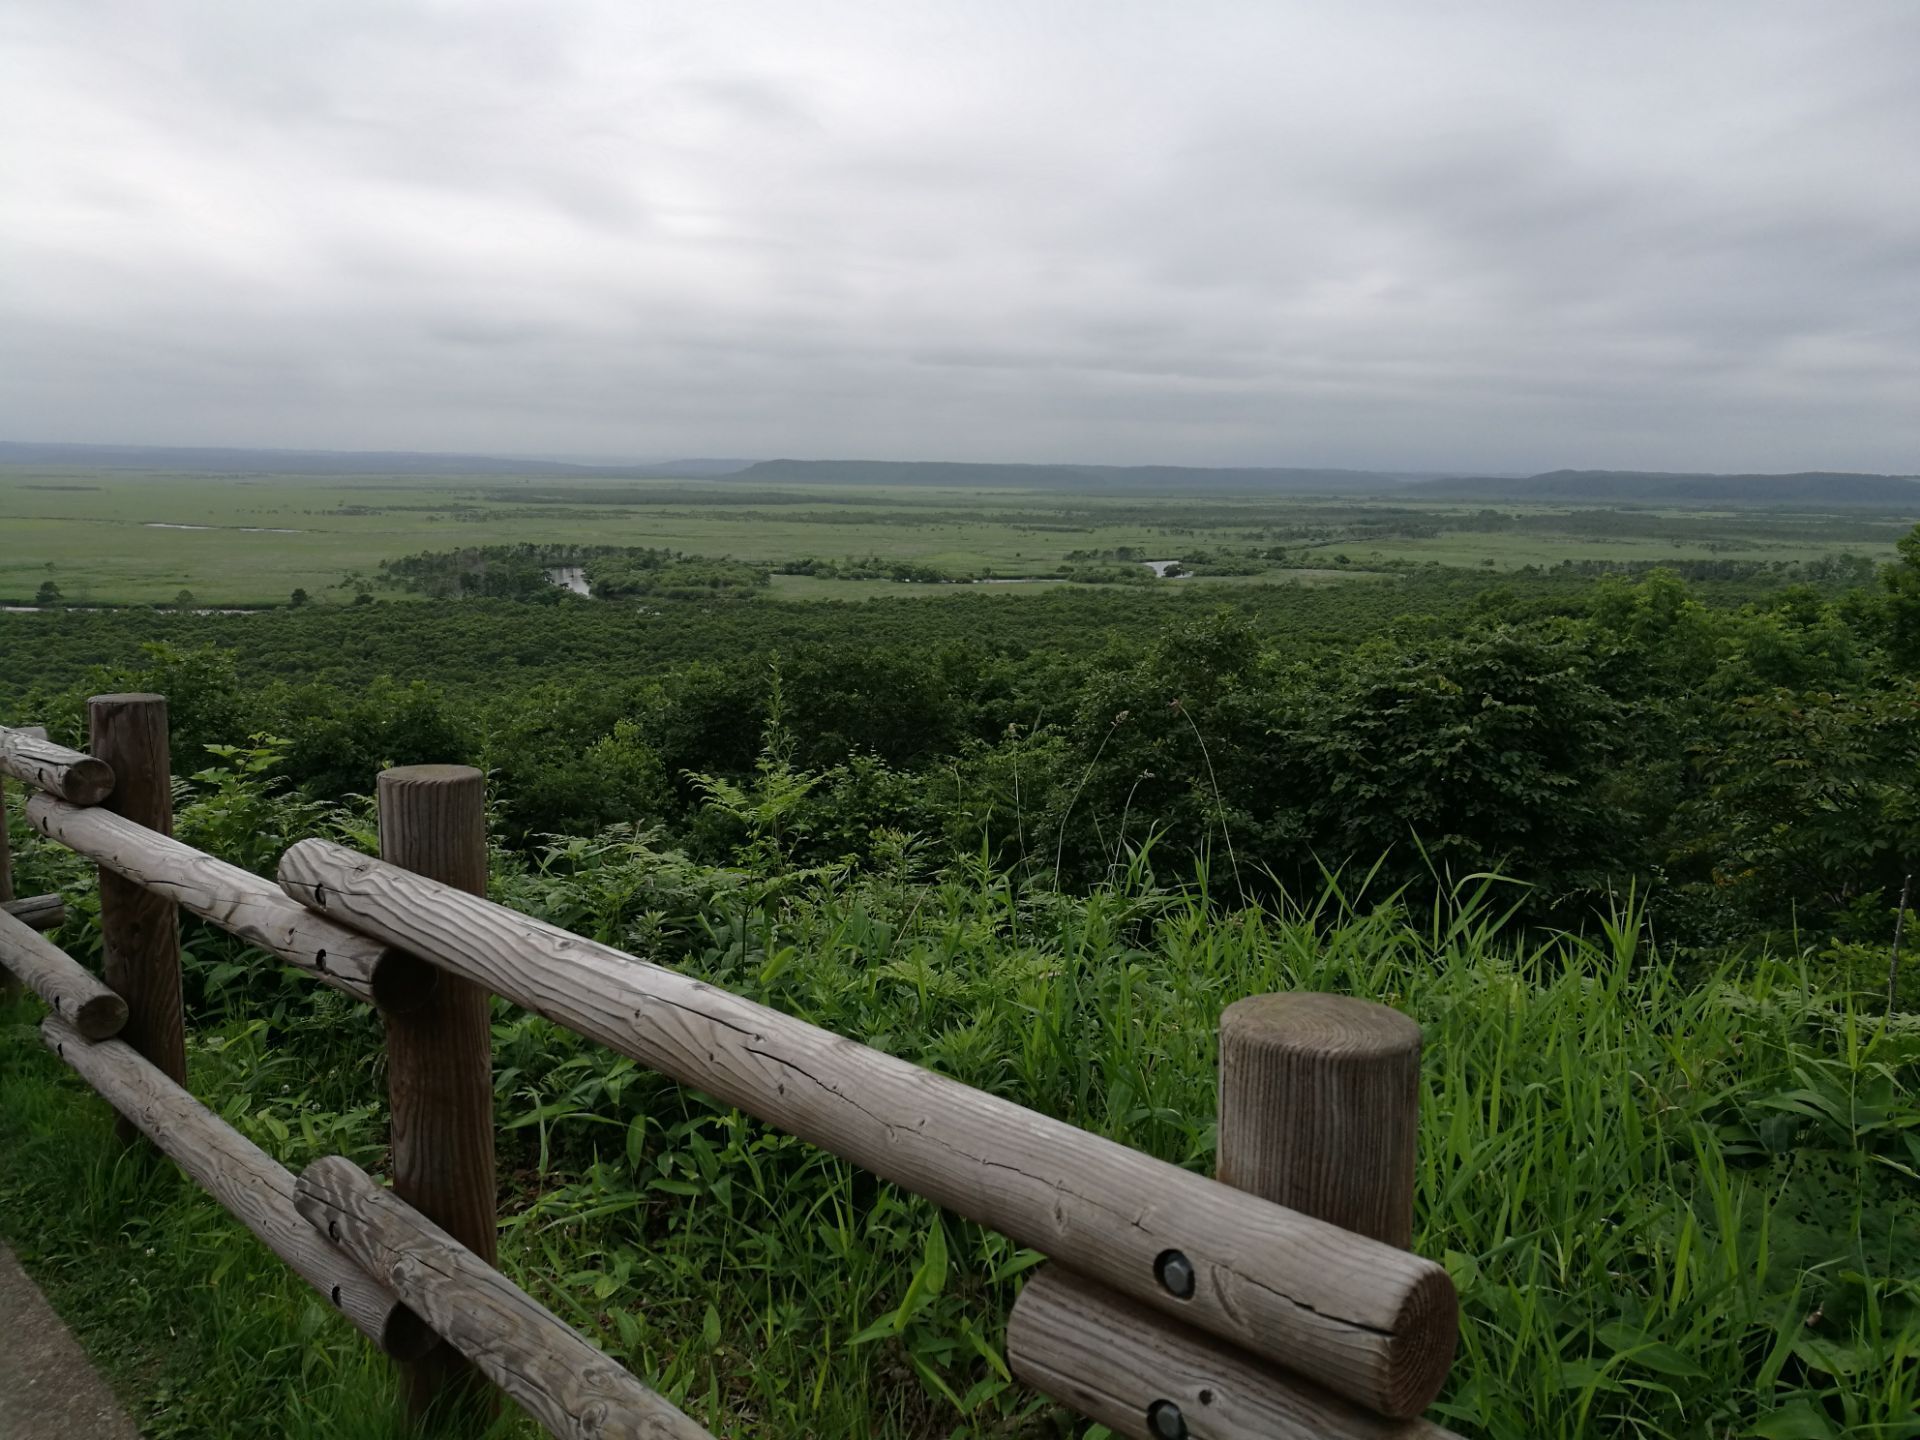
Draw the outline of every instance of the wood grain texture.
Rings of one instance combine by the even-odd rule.
[[[1221,1017],[1218,1176],[1224,1183],[1403,1249],[1411,1243],[1417,1148],[1421,1029],[1414,1020],[1386,1006],[1339,995],[1280,993],[1247,997],[1229,1006]]]
[[[78,808],[44,793],[31,797],[25,810],[34,829],[147,890],[160,895],[358,1000],[402,1009],[421,1004],[437,983],[437,972],[427,963],[329,920],[292,900],[274,883],[101,808]]]
[[[347,1257],[383,1282],[552,1434],[571,1440],[711,1440],[710,1433],[643,1384],[441,1228],[340,1156],[311,1163],[297,1181],[296,1204],[318,1235],[328,1235]]]
[[[75,751],[46,740],[44,730],[0,728],[0,771],[40,790],[49,791],[77,805],[99,804],[114,790],[115,778],[111,763],[103,757]]]
[[[6,777],[0,772],[0,904],[13,901],[16,897],[10,844],[8,799]]]
[[[184,1083],[186,1071],[178,911],[174,903],[103,867],[98,870],[103,979],[127,1003],[129,1014],[121,1036],[172,1080]],[[111,767],[115,785],[102,803],[112,812],[164,835],[171,833],[172,810],[167,708],[164,697],[147,694],[114,694],[89,699],[90,749]],[[119,1128],[123,1139],[133,1140],[135,1131],[123,1120]]]
[[[1024,1383],[1119,1433],[1140,1440],[1164,1440],[1148,1420],[1156,1404],[1174,1404],[1192,1440],[1450,1440],[1450,1433],[1423,1420],[1384,1418],[1261,1362],[1226,1341],[1178,1324],[1072,1271],[1048,1264],[1033,1271],[1010,1313],[1006,1354],[1013,1373]]]
[[[416,1009],[385,1015],[391,1124],[391,1159],[396,1194],[490,1266],[497,1256],[497,1234],[490,993],[465,978],[444,973],[432,995]],[[377,786],[381,854],[385,861],[471,894],[484,895],[487,877],[484,776],[473,767],[433,765],[393,768],[379,774]],[[423,1417],[435,1404],[471,1409],[491,1402],[455,1352],[443,1347],[407,1367],[404,1379],[411,1413]]]
[[[15,891],[10,843],[8,797],[5,771],[0,771],[0,904],[14,914]],[[20,992],[20,981],[8,970],[0,967],[0,1006],[12,1003]]]
[[[120,1040],[88,1042],[60,1020],[49,1016],[41,1025],[42,1041],[264,1244],[322,1294],[360,1330],[393,1354],[418,1354],[435,1341],[431,1331],[390,1293],[315,1232],[294,1207],[295,1177]]]
[[[1182,1321],[1229,1338],[1383,1414],[1417,1415],[1436,1395],[1451,1360],[1458,1302],[1445,1270],[1428,1261],[1250,1196],[699,982],[323,841],[309,840],[289,849],[278,872],[290,894],[378,938],[403,946],[522,1005],[1028,1245]],[[1189,1257],[1196,1277],[1191,1299],[1176,1298],[1159,1283],[1155,1262],[1169,1249]]]
[[[57,1014],[88,1040],[104,1039],[120,1033],[127,1020],[127,1004],[75,960],[11,914],[0,909],[0,966],[31,989]]]
[[[36,932],[43,932],[59,928],[64,923],[66,915],[63,898],[58,894],[45,894],[0,902],[0,909]]]

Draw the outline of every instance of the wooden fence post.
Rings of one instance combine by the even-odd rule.
[[[4,773],[0,773],[0,905],[16,899],[8,824],[8,808],[7,781]],[[20,995],[22,990],[21,981],[10,972],[0,967],[0,1004],[10,1003]],[[22,731],[44,737],[44,728],[32,727],[30,731]]]
[[[103,867],[98,871],[104,982],[127,1002],[128,1019],[121,1037],[173,1082],[184,1085],[186,1073],[178,910],[174,903]],[[93,696],[89,701],[90,751],[112,769],[115,785],[103,803],[106,809],[162,834],[171,835],[172,805],[167,701],[161,695],[135,693]],[[139,1129],[122,1115],[117,1131],[129,1144],[140,1136]]]
[[[405,1013],[384,1012],[392,1125],[392,1163],[395,1193],[489,1264],[497,1260],[496,1200],[489,992],[467,980],[443,972],[426,1003]],[[381,859],[482,897],[487,879],[484,777],[467,766],[425,765],[387,769],[377,779]],[[409,1411],[418,1419],[431,1409],[459,1421],[487,1411],[496,1403],[481,1378],[449,1345],[441,1343],[421,1359],[402,1366]]]
[[[1416,1174],[1421,1029],[1411,1018],[1386,1006],[1341,996],[1301,992],[1250,996],[1229,1006],[1221,1015],[1217,1177],[1226,1184],[1400,1248],[1410,1247]]]
[[[15,893],[10,845],[8,803],[6,777],[0,773],[0,904],[14,900]],[[0,1005],[10,1004],[21,994],[21,983],[10,971],[0,966]]]

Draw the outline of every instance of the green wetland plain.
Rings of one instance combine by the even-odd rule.
[[[27,604],[49,578],[72,605],[172,604],[184,589],[203,607],[282,605],[297,587],[318,602],[338,598],[349,574],[377,577],[379,562],[417,553],[524,544],[648,547],[759,564],[874,557],[923,565],[955,577],[1044,582],[1074,563],[1068,556],[1128,549],[1144,559],[1178,560],[1195,551],[1262,561],[1248,573],[1195,575],[1210,583],[1312,582],[1370,570],[1427,565],[1500,571],[1579,564],[1735,561],[1764,565],[1852,553],[1885,560],[1908,527],[1898,517],[1850,511],[1829,514],[1643,506],[1633,509],[1385,498],[1091,494],[895,485],[775,486],[744,479],[615,479],[382,476],[204,476],[0,466],[0,603]],[[924,584],[776,573],[774,598],[823,599],[925,594]]]
[[[170,697],[178,835],[262,874],[308,834],[370,848],[372,779],[384,765],[449,760],[488,772],[492,897],[1194,1169],[1213,1167],[1216,1017],[1240,995],[1290,987],[1353,994],[1402,1008],[1426,1032],[1415,1248],[1447,1265],[1462,1296],[1460,1358],[1431,1418],[1467,1437],[1920,1437],[1920,967],[1894,941],[1920,840],[1920,506],[1773,505],[1041,490],[670,479],[139,474],[24,465],[1,473],[0,719],[82,742],[87,694],[149,688]],[[1036,1256],[500,1001],[493,1014],[503,1269],[718,1435],[1052,1440],[1101,1434],[1008,1380],[1004,1316]],[[151,1436],[405,1436],[386,1364],[181,1175],[116,1145],[106,1108],[39,1044],[35,1001],[0,1010],[0,1234],[48,1291]],[[387,1128],[378,1019],[193,920],[184,929],[192,1089],[289,1168],[333,1152],[383,1173]],[[21,892],[65,895],[64,948],[94,964],[100,943],[92,870],[31,831],[9,811]],[[578,568],[591,598],[552,581]]]

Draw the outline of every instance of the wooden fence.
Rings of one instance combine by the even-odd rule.
[[[1011,1371],[1025,1383],[1124,1435],[1139,1437],[1440,1437],[1447,1433],[1417,1418],[1441,1390],[1455,1350],[1458,1300],[1444,1269],[1410,1252],[1421,1030],[1395,1010],[1317,994],[1250,996],[1222,1015],[1218,1179],[1208,1179],[485,899],[484,779],[467,766],[406,766],[378,776],[380,859],[312,838],[284,853],[275,884],[172,839],[165,698],[115,694],[90,701],[90,755],[49,743],[43,732],[0,727],[0,774],[26,783],[28,823],[99,865],[103,974],[97,978],[39,934],[61,922],[59,897],[14,898],[0,824],[0,966],[47,1001],[44,1041],[116,1109],[125,1133],[147,1137],[399,1364],[410,1409],[480,1428],[496,1402],[489,1380],[557,1436],[704,1436],[708,1433],[497,1272],[489,1007],[499,995],[1045,1254],[1012,1308],[1006,1346]],[[177,909],[185,908],[382,1013],[388,1054],[392,1188],[339,1157],[320,1159],[295,1178],[186,1091]]]

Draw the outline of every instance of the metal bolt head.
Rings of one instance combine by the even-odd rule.
[[[1155,1263],[1156,1275],[1163,1287],[1176,1298],[1187,1299],[1192,1297],[1195,1291],[1196,1275],[1191,1261],[1179,1250],[1166,1250],[1158,1256]]]
[[[1187,1440],[1189,1432],[1181,1410],[1172,1402],[1164,1399],[1155,1401],[1149,1408],[1147,1414],[1148,1430],[1159,1440]]]

